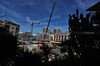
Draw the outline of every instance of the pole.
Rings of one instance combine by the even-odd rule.
[[[31,26],[32,24],[31,29],[31,35],[33,32],[33,21],[32,23]]]
[[[33,22],[31,22],[31,26],[32,24],[31,29],[30,41],[30,49],[31,47],[32,40],[33,28]]]
[[[31,22],[31,26],[32,24],[31,29],[31,34],[30,38],[31,38],[30,42],[32,42],[32,38],[33,30],[33,22]]]

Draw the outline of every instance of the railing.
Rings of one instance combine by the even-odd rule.
[[[10,24],[5,24],[5,26],[10,26]]]

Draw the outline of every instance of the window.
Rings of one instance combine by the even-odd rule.
[[[14,31],[11,31],[11,33],[14,33]]]
[[[68,35],[68,39],[70,36],[71,35]]]
[[[14,29],[14,27],[11,28]]]
[[[51,41],[53,41],[53,36],[51,36]]]

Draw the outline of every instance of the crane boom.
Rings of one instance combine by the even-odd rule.
[[[44,43],[45,39],[48,29],[51,19],[53,12],[56,2],[55,1],[52,9],[52,10],[49,21],[47,26],[45,35],[44,36],[43,43],[40,45],[44,46]]]

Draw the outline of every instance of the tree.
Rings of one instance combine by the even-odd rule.
[[[44,54],[45,58],[46,56],[46,61],[48,61],[48,55],[50,54],[51,48],[46,44],[43,45],[45,46],[39,47],[43,50]]]
[[[7,61],[11,60],[15,57],[17,48],[17,42],[16,37],[11,34],[4,28],[1,28],[0,26],[0,64],[6,63]]]
[[[100,35],[97,33],[100,32],[100,29],[98,32],[98,30],[100,27],[100,23],[94,23],[96,22],[100,22],[100,20],[94,17],[97,17],[96,13],[94,16],[90,17],[91,14],[90,13],[86,14],[86,18],[85,16],[84,18],[82,13],[80,14],[80,18],[78,18],[78,14],[77,13],[77,18],[74,13],[73,18],[72,20],[70,15],[69,21],[70,19],[69,24],[70,24],[69,27],[70,25],[70,30],[68,30],[72,33],[70,34],[73,48],[75,48],[75,50],[77,53],[81,53],[81,59],[80,57],[81,65],[84,66],[90,66],[94,64],[95,65],[97,63],[95,62],[96,63],[93,62],[94,58],[93,60],[94,56],[96,58],[94,55],[97,55],[98,50],[95,52],[93,48],[94,45],[95,47],[95,42],[94,41],[98,39],[99,40],[100,40],[99,36],[100,38]],[[93,23],[95,24],[99,24],[95,26],[94,26]],[[93,34],[89,32],[91,32],[92,30]],[[100,12],[97,14],[100,15]],[[98,55],[97,58],[99,58],[100,58]],[[80,19],[81,22],[79,22]],[[99,54],[100,56],[100,53],[98,53]],[[77,12],[78,13],[78,9]],[[79,49],[80,47],[80,51]],[[79,27],[76,27],[77,26]]]

